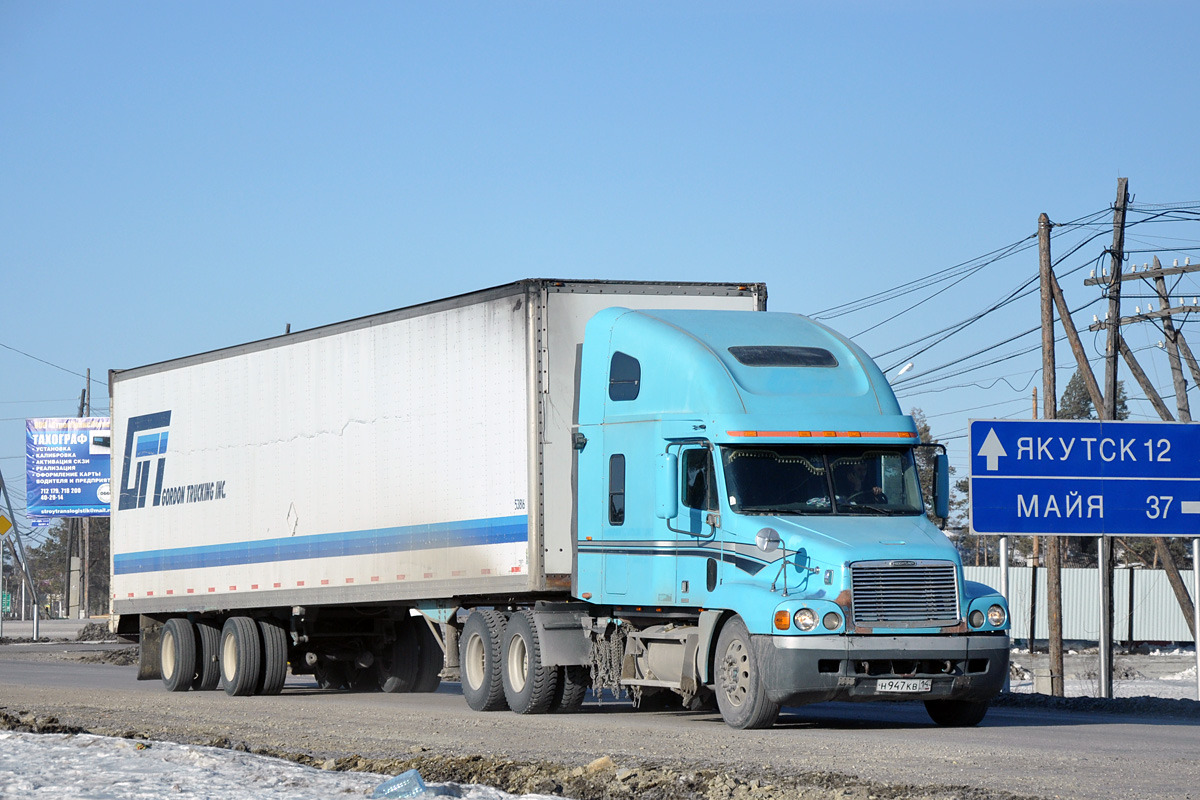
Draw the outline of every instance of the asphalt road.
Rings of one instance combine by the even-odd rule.
[[[308,677],[290,677],[281,697],[232,698],[222,692],[169,694],[156,682],[136,682],[135,668],[42,659],[32,650],[56,646],[36,644],[0,646],[0,706],[11,712],[31,711],[102,734],[138,733],[175,741],[204,742],[224,738],[285,751],[332,757],[354,754],[374,758],[404,757],[415,751],[453,755],[472,754],[583,765],[606,754],[621,766],[673,761],[710,768],[767,769],[803,773],[834,772],[890,784],[967,786],[1028,796],[1082,798],[1200,798],[1200,727],[1195,720],[994,707],[979,728],[953,730],[934,727],[919,704],[824,704],[786,711],[774,729],[757,732],[732,731],[713,713],[635,711],[626,703],[587,704],[580,715],[524,717],[507,712],[480,714],[467,709],[456,684],[446,684],[432,695],[345,694],[319,691]],[[89,650],[99,645],[79,643],[56,647]]]

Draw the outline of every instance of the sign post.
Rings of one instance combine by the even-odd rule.
[[[1073,536],[1100,536],[1106,541],[1113,536],[1200,537],[1200,425],[1186,423],[1079,420],[971,420],[970,425],[970,525],[975,534]],[[1193,539],[1193,566],[1200,577],[1200,540]],[[1200,677],[1200,625],[1193,624]],[[1200,606],[1200,587],[1193,590],[1193,606]]]

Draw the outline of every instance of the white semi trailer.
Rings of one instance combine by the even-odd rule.
[[[800,316],[765,313],[765,285],[527,280],[475,293],[111,374],[113,436],[112,601],[116,631],[140,641],[140,678],[160,678],[171,691],[223,687],[231,695],[279,693],[289,668],[328,688],[432,691],[443,676],[460,677],[470,706],[531,713],[578,708],[589,685],[646,694],[671,690],[693,704],[715,697],[727,722],[739,728],[770,725],[782,704],[832,699],[920,699],[942,724],[974,724],[1007,670],[1006,608],[992,591],[964,581],[955,549],[925,520],[911,454],[917,436],[876,368],[853,344]],[[883,484],[885,505],[839,493],[840,474],[854,472]],[[804,497],[771,498],[813,475]]]

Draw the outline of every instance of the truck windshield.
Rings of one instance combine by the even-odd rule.
[[[797,515],[820,514],[862,515],[915,515],[924,512],[919,481],[911,449],[861,446],[813,447],[798,445],[754,445],[721,448],[730,506],[735,513],[751,515]]]

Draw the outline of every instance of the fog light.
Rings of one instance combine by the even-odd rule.
[[[977,609],[972,611],[969,618],[970,625],[975,628],[983,627],[985,618],[983,612]]]
[[[794,619],[796,627],[805,632],[813,630],[817,624],[817,615],[815,611],[809,608],[801,608],[795,612]]]
[[[787,630],[790,624],[790,617],[788,611],[784,610],[779,610],[775,612],[774,619],[774,625],[777,630]]]
[[[827,630],[836,630],[841,624],[841,618],[839,614],[835,612],[829,612],[822,618],[822,623]]]
[[[1004,608],[998,605],[993,605],[989,608],[987,616],[988,621],[993,627],[1002,627],[1006,621],[1006,613]]]

